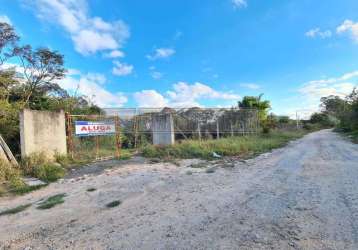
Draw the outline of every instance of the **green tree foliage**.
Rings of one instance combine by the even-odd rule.
[[[241,108],[248,108],[257,109],[259,112],[259,117],[261,122],[262,122],[266,121],[268,114],[269,109],[271,108],[270,101],[266,100],[262,100],[263,93],[257,97],[255,96],[246,96],[242,99],[243,100],[238,102],[238,106]]]
[[[21,109],[25,107],[37,110],[48,110],[53,111],[62,110],[74,114],[98,114],[102,112],[99,107],[88,102],[84,96],[72,96],[65,90],[60,87],[57,82],[65,77],[64,58],[59,52],[44,48],[33,49],[30,45],[18,46],[19,38],[11,25],[4,23],[0,23],[0,132],[7,142],[15,154],[19,152],[19,113]],[[10,59],[20,67],[7,68],[3,67],[5,63]]]
[[[319,124],[325,126],[336,126],[346,131],[352,131],[350,132],[358,131],[358,89],[353,89],[352,93],[344,99],[338,96],[331,96],[321,98],[321,103],[322,113],[316,113],[311,116],[310,122],[314,124]]]

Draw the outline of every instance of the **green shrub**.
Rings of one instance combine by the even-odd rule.
[[[21,205],[14,208],[5,210],[1,212],[0,211],[0,216],[7,215],[15,214],[23,211],[30,207],[33,204],[24,204],[26,205]]]
[[[54,157],[55,157],[55,161],[65,167],[70,165],[71,164],[71,160],[70,159],[67,155],[61,154],[56,153]]]
[[[30,155],[25,157],[22,159],[20,164],[23,171],[25,175],[29,175],[33,176],[34,174],[35,167],[38,166],[46,164],[50,162],[50,159],[44,154],[46,153],[34,153]]]
[[[16,193],[21,190],[27,187],[27,186],[23,180],[22,180],[20,176],[12,176],[10,180],[9,181],[9,186],[11,190],[12,191]]]
[[[8,181],[14,176],[18,176],[20,175],[20,171],[15,167],[8,163],[0,159],[0,181]]]
[[[67,195],[64,193],[56,195],[50,197],[44,201],[38,204],[37,209],[49,209],[59,204],[65,203],[64,202],[64,197]]]
[[[65,169],[60,166],[53,163],[48,163],[38,166],[37,165],[34,169],[34,176],[38,178],[43,181],[48,182],[53,182],[58,180],[59,179],[64,177],[65,173]]]
[[[120,200],[116,200],[114,201],[113,201],[107,204],[106,205],[107,208],[112,208],[118,206],[122,203]]]

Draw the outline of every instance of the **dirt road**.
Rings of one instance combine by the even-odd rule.
[[[12,249],[86,249],[358,249],[358,145],[354,145],[328,130],[324,130],[309,135],[285,147],[247,162],[237,162],[234,168],[219,168],[212,174],[200,169],[192,169],[193,174],[187,174],[188,167],[180,167],[170,164],[145,164],[135,163],[113,168],[98,175],[66,180],[53,184],[46,188],[22,197],[0,200],[0,212],[5,208],[31,202],[36,203],[41,199],[57,193],[67,193],[64,203],[49,210],[38,210],[35,205],[23,212],[13,215],[0,217],[0,246]],[[105,208],[105,204],[119,198],[123,204],[114,208]],[[95,192],[85,192],[88,187],[98,188]]]

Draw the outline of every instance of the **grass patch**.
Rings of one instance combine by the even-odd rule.
[[[89,188],[88,187],[87,192],[93,192],[97,190],[96,188]]]
[[[194,158],[209,159],[213,159],[213,152],[222,156],[239,156],[243,158],[247,158],[284,146],[290,141],[304,136],[307,132],[302,130],[298,131],[274,131],[268,134],[262,134],[247,136],[222,138],[218,140],[208,140],[204,141],[188,140],[183,141],[174,145],[166,146],[157,146],[149,145],[143,148],[142,152],[145,157],[165,159],[176,158],[190,159]]]
[[[186,175],[192,175],[194,173],[192,171],[188,170],[187,172],[186,170]]]
[[[30,186],[29,186],[25,184],[26,185],[21,186],[11,190],[11,192],[17,194],[17,195],[21,195],[38,190],[42,188],[47,186],[47,184],[42,185]]]
[[[352,131],[354,132],[350,132],[346,134],[348,136],[351,141],[358,144],[358,131]]]
[[[59,204],[65,203],[64,202],[64,197],[67,195],[63,193],[61,194],[55,195],[50,197],[44,201],[38,204],[37,209],[49,209]]]
[[[120,200],[117,200],[113,201],[107,204],[106,205],[107,208],[111,208],[119,206],[121,203],[121,201]]]
[[[21,205],[11,209],[5,210],[1,212],[0,211],[0,216],[14,214],[21,212],[25,210],[31,206],[33,204],[24,204],[26,205]]]
[[[34,170],[34,176],[43,181],[48,182],[54,182],[61,178],[63,178],[66,172],[65,169],[55,163],[48,163],[35,167]]]

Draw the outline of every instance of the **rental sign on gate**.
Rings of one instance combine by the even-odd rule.
[[[75,121],[75,135],[78,136],[90,136],[107,135],[111,135],[116,133],[116,126],[115,122],[103,121],[98,121],[94,122],[88,121]]]

